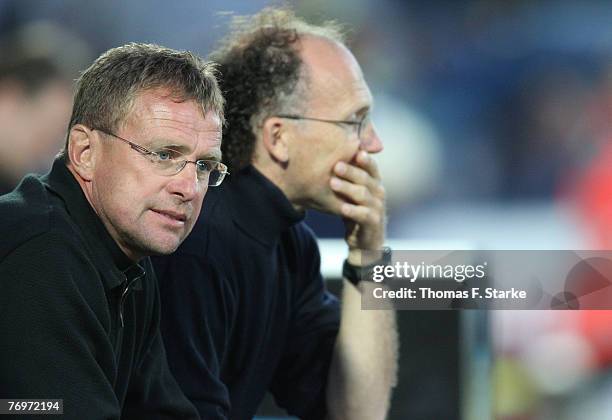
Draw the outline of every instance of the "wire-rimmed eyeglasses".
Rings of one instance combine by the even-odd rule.
[[[340,125],[347,125],[351,126],[356,127],[357,135],[360,140],[364,140],[364,132],[365,128],[369,126],[370,120],[370,113],[366,113],[358,120],[334,120],[309,117],[291,114],[282,114],[276,115],[276,117],[297,120],[318,121],[316,122],[330,123]]]
[[[203,159],[192,161],[185,159],[184,155],[174,150],[165,148],[158,151],[152,151],[140,145],[115,134],[98,128],[93,129],[127,143],[132,149],[144,156],[150,161],[158,174],[168,176],[172,176],[177,174],[183,170],[188,163],[193,163],[196,167],[197,179],[202,182],[207,182],[208,186],[215,187],[220,185],[225,177],[228,173],[226,164],[216,161]]]

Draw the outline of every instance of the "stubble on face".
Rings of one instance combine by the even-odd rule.
[[[110,142],[104,145],[103,157],[105,161],[98,170],[91,187],[96,211],[111,235],[128,257],[137,260],[145,256],[169,254],[175,250],[190,232],[198,217],[207,186],[197,181],[195,166],[189,163],[178,175],[168,176],[155,173],[152,162],[119,140],[106,138],[100,141]],[[210,113],[203,115],[200,106],[193,101],[178,102],[164,91],[154,90],[141,93],[135,99],[132,110],[121,130],[122,136],[149,149],[171,146],[184,148],[187,160],[220,157],[220,120],[217,115]]]

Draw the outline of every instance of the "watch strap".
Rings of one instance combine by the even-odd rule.
[[[372,272],[375,266],[382,265],[386,265],[390,263],[392,254],[391,248],[385,246],[382,250],[382,255],[380,259],[372,263],[365,266],[357,266],[352,264],[345,258],[342,271],[342,276],[356,286],[362,281],[372,281]]]

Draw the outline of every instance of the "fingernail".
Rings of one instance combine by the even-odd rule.
[[[345,215],[349,215],[350,213],[350,205],[345,203],[346,204],[343,204],[341,208],[341,212]]]
[[[346,164],[343,162],[338,162],[335,168],[337,173],[340,174],[344,174],[346,171]]]
[[[364,163],[368,161],[369,157],[368,153],[364,151],[360,151],[361,159]]]
[[[331,186],[333,189],[337,189],[340,188],[341,184],[341,182],[338,178],[332,177],[331,180]]]

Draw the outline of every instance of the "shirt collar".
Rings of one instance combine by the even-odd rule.
[[[251,165],[240,171],[235,178],[229,180],[226,190],[222,194],[228,195],[236,221],[242,229],[256,240],[266,245],[274,245],[282,232],[304,219],[304,212],[298,212],[280,189]]]
[[[138,264],[133,261],[121,250],[87,200],[80,186],[66,165],[64,158],[60,157],[54,161],[51,171],[41,180],[64,201],[67,211],[81,231],[89,249],[93,254],[93,263],[102,274],[106,288],[111,289],[120,285],[132,277],[132,273],[140,272],[133,268]],[[142,287],[141,280],[134,283],[137,290]]]

